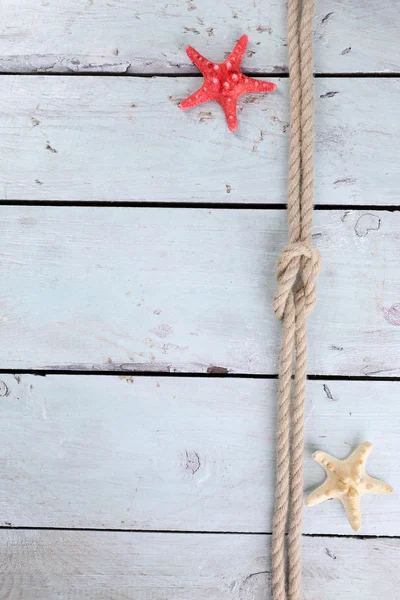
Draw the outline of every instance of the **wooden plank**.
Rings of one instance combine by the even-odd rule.
[[[215,535],[50,531],[4,531],[0,532],[0,550],[2,558],[1,577],[3,598],[10,600],[41,600],[91,598],[113,600],[127,600],[133,598],[140,600],[168,599],[181,600],[204,600],[207,596],[217,600],[263,600],[270,597],[270,539],[266,536]],[[322,592],[324,600],[353,600],[357,598],[373,600],[382,595],[388,600],[397,600],[400,581],[398,562],[400,543],[398,539],[343,539],[322,537],[303,539],[303,593],[306,600],[319,600]]]
[[[247,379],[146,377],[1,375],[0,431],[3,447],[0,475],[2,486],[0,495],[1,525],[12,526],[200,531],[270,532],[274,497],[276,402],[277,382]],[[388,481],[396,490],[400,490],[400,476],[397,457],[399,404],[394,401],[400,390],[400,382],[311,381],[308,386],[309,396],[306,411],[306,442],[305,489],[310,490],[323,480],[323,470],[310,456],[318,448],[343,458],[361,441],[369,440],[376,446],[368,462],[371,475]],[[389,496],[367,496],[362,499],[363,523],[359,534],[400,535],[399,502],[396,494]],[[339,501],[332,501],[311,509],[305,507],[304,528],[305,533],[353,534]]]
[[[1,329],[2,347],[8,349],[1,362],[3,369],[91,369],[193,372],[276,373],[281,328],[271,308],[275,291],[275,271],[277,258],[287,239],[286,211],[280,210],[208,210],[204,209],[48,207],[3,206],[0,216],[0,252],[2,267]],[[309,320],[310,374],[341,375],[400,375],[400,348],[398,343],[400,274],[398,270],[400,213],[383,211],[316,211],[314,238],[324,261],[318,289],[319,303]]]
[[[243,65],[247,70],[265,72],[285,72],[287,65],[286,4],[278,0],[257,0],[244,4],[237,0],[217,4],[211,0],[187,0],[180,2],[153,1],[150,5],[140,0],[120,0],[116,2],[103,2],[67,0],[56,5],[43,0],[39,6],[34,0],[9,0],[2,9],[3,34],[0,42],[0,67],[2,71],[35,73],[40,72],[184,73],[195,72],[183,49],[188,43],[194,45],[208,57],[221,61],[242,33],[248,33],[251,42]],[[317,4],[314,25],[315,69],[320,72],[339,73],[400,71],[400,51],[398,41],[398,5],[396,0],[388,0],[383,3],[376,0],[355,0],[344,5],[342,0],[322,0]]]
[[[11,200],[84,201],[104,201],[250,203],[285,203],[287,195],[288,113],[288,80],[277,80],[278,92],[247,96],[241,102],[239,132],[233,135],[228,129],[219,106],[211,102],[185,113],[176,106],[178,102],[197,88],[201,80],[197,78],[111,79],[107,78],[29,77],[4,76],[0,79],[2,91],[0,102],[2,133],[0,140],[0,151],[3,158],[0,183],[1,198]],[[400,80],[393,79],[316,79],[316,203],[324,204],[399,205],[397,157],[400,153]]]

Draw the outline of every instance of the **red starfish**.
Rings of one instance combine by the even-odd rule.
[[[204,76],[204,82],[200,89],[180,103],[180,108],[185,110],[211,100],[215,100],[220,103],[224,111],[229,129],[234,132],[238,127],[236,108],[239,96],[246,93],[259,92],[273,92],[276,88],[276,84],[250,78],[244,75],[240,69],[242,59],[248,43],[248,35],[242,35],[232,52],[222,64],[213,63],[205,58],[189,45],[186,49],[187,54]]]

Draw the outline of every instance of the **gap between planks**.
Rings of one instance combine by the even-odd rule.
[[[181,372],[133,370],[126,369],[126,370],[117,369],[113,370],[93,369],[89,370],[75,369],[0,369],[0,375],[31,375],[40,377],[44,377],[54,375],[77,376],[92,376],[127,377],[131,376],[140,377],[149,377],[158,378],[161,376],[167,378],[195,378],[249,379],[272,380],[278,379],[278,374],[244,373],[206,372],[202,373],[194,372]],[[400,376],[358,376],[336,375],[322,375],[310,374],[306,376],[308,381],[353,381],[360,382],[364,381],[389,382],[396,382],[400,381]]]
[[[185,530],[163,529],[136,529],[100,528],[89,528],[49,527],[21,526],[14,526],[0,525],[0,530],[38,531],[53,531],[84,532],[138,534],[167,534],[190,535],[215,535],[222,536],[226,535],[257,536],[261,535],[266,536],[271,536],[273,532],[257,531],[223,531],[201,530]],[[301,537],[308,538],[333,538],[346,539],[371,540],[375,539],[382,540],[388,539],[389,540],[400,539],[400,535],[363,535],[332,533],[303,533]]]
[[[201,78],[202,74],[198,72],[172,73],[122,73],[100,72],[87,71],[73,72],[48,72],[39,70],[34,72],[8,71],[0,71],[0,76],[5,76],[9,75],[13,76],[34,77],[38,76],[55,77],[85,77],[89,76],[94,77],[131,78],[142,78],[146,79],[157,78],[191,78],[196,77]],[[314,78],[400,78],[400,72],[364,72],[342,73],[335,72],[329,73],[314,72]],[[257,71],[251,71],[243,70],[244,74],[250,77],[260,77],[272,79],[277,78],[281,79],[290,77],[287,72],[277,73],[269,73]]]
[[[259,203],[243,203],[193,202],[166,202],[114,201],[87,201],[65,200],[61,201],[35,200],[6,200],[0,200],[0,206],[15,206],[22,207],[26,206],[51,207],[66,207],[71,208],[75,207],[112,208],[145,208],[180,209],[184,208],[193,209],[230,210],[258,210],[262,211],[267,210],[287,210],[287,204]],[[400,205],[379,205],[337,204],[314,204],[314,211],[344,211],[348,210],[361,211],[373,211],[396,212],[400,211]]]

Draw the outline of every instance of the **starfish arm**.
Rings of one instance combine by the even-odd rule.
[[[235,46],[233,50],[225,61],[226,63],[231,62],[238,66],[239,66],[241,62],[248,43],[248,36],[245,34],[240,37],[240,38]]]
[[[212,99],[209,94],[208,90],[205,89],[205,85],[204,85],[187,98],[180,102],[179,106],[182,110],[186,110],[208,101]]]
[[[275,84],[271,82],[263,81],[244,76],[242,87],[245,89],[244,93],[263,92],[273,92],[276,88]]]
[[[228,126],[231,131],[236,131],[238,125],[237,112],[237,97],[231,96],[224,100],[221,104],[222,108],[223,108]]]
[[[333,487],[334,485],[331,480],[327,479],[326,481],[307,496],[306,501],[306,505],[310,507],[317,505],[326,500],[339,497],[340,493]]]
[[[362,464],[365,465],[367,459],[372,450],[373,445],[369,442],[365,442],[361,444],[353,451],[348,459],[351,458],[351,460]]]
[[[366,479],[365,493],[374,494],[389,494],[393,493],[393,489],[390,485],[383,481],[369,476],[367,476]]]
[[[306,500],[306,504],[308,507],[312,507],[321,503],[327,499],[327,497],[325,491],[325,484],[323,484],[317,488],[307,496]]]
[[[340,467],[341,461],[327,453],[322,451],[317,451],[312,455],[314,460],[318,463],[324,468],[326,472],[332,471],[333,472],[337,470]]]
[[[347,494],[340,498],[345,509],[349,522],[351,526],[354,531],[359,531],[361,524],[361,518],[360,495],[357,493],[353,495]]]
[[[210,62],[192,47],[191,46],[187,46],[186,48],[186,52],[188,56],[195,65],[203,74],[204,76],[205,72],[205,65]]]

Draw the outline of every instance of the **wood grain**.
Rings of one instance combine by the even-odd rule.
[[[200,85],[200,78],[163,78],[27,77],[3,76],[1,82],[0,112],[2,168],[0,178],[0,196],[7,200],[86,201],[105,201],[241,203],[286,203],[288,139],[288,80],[276,80],[279,89],[271,94],[256,94],[243,97],[240,104],[240,123],[238,133],[233,135],[228,129],[219,106],[211,102],[184,113],[176,104]],[[400,153],[400,82],[396,79],[316,79],[316,204],[399,205],[397,157]]]
[[[277,257],[287,242],[286,212],[282,210],[209,210],[205,209],[48,207],[3,206],[0,215],[0,250],[3,285],[0,318],[3,353],[2,369],[91,369],[185,372],[276,373],[281,326],[272,311]],[[311,316],[309,330],[309,373],[331,375],[400,375],[399,321],[399,288],[400,213],[383,211],[316,211],[314,240],[322,255],[323,267],[318,283],[318,305]]]
[[[271,532],[274,489],[277,382],[247,379],[91,376],[63,376],[1,375],[0,433],[3,444],[0,477],[2,484],[0,495],[1,525],[10,526],[198,531]],[[375,445],[368,463],[369,474],[387,481],[398,491],[400,487],[398,452],[399,382],[309,381],[306,413],[305,488],[307,492],[324,480],[323,469],[310,457],[318,448],[343,458],[361,441],[370,441]],[[400,535],[399,505],[397,494],[389,496],[365,496],[362,500],[362,525],[360,535]],[[324,503],[304,512],[305,533],[353,534],[339,500]]]
[[[279,0],[256,0],[244,4],[238,0],[216,3],[211,0],[188,0],[173,3],[158,0],[148,3],[138,0],[123,0],[107,2],[66,0],[56,4],[43,0],[39,5],[33,0],[9,0],[2,8],[3,33],[0,39],[0,67],[1,71],[34,73],[41,72],[150,73],[190,73],[195,71],[184,51],[186,44],[193,44],[209,58],[221,61],[243,32],[249,35],[250,43],[244,63],[246,70],[264,72],[286,72],[287,66],[286,5]],[[320,0],[317,5],[314,23],[314,45],[316,70],[329,73],[380,72],[400,71],[400,51],[398,41],[398,6],[396,1],[358,0],[343,4],[342,0]]]
[[[265,600],[270,594],[269,536],[263,536],[126,533],[74,532],[58,531],[4,531],[0,532],[0,553],[2,557],[0,592],[3,600],[40,600],[96,598],[96,600],[203,600],[208,597],[218,600]],[[400,543],[398,539],[343,539],[323,538],[303,538],[303,589],[306,600],[320,600],[322,591],[324,600],[353,600],[359,598],[374,600],[382,594],[386,600],[397,600],[400,581],[398,562]]]

